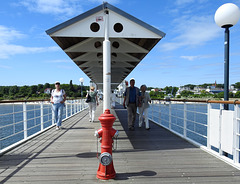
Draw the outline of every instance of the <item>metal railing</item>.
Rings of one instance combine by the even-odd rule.
[[[162,100],[152,100],[149,110],[149,119],[172,132],[177,135],[201,148],[202,149],[226,162],[239,169],[240,169],[240,112],[240,101],[218,101],[210,100],[206,101],[202,100]],[[229,110],[224,110],[223,104],[229,104]]]
[[[148,118],[152,121],[188,141],[220,159],[237,168],[240,169],[240,101],[226,101],[204,100],[200,100],[162,99],[154,99],[150,105]],[[229,104],[229,110],[224,110],[223,104]],[[121,98],[116,100],[122,105],[123,101]]]
[[[0,155],[1,155],[17,146],[22,143],[49,129],[54,126],[55,126],[54,121],[54,117],[52,109],[52,106],[48,100],[39,101],[35,100],[29,101],[0,101]],[[84,99],[79,99],[75,100],[66,100],[65,105],[63,112],[63,121],[80,112],[88,107]]]

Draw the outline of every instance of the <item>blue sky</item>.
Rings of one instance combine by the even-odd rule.
[[[219,28],[214,21],[214,15],[216,11],[222,4],[230,2],[235,4],[240,8],[240,0],[157,0],[108,0],[109,3],[166,33],[166,35],[151,51],[132,72],[126,79],[128,80],[133,77],[136,79],[136,86],[143,84],[153,87],[178,86],[188,84],[218,83],[224,83],[224,29]],[[72,80],[74,84],[79,84],[79,78],[83,77],[85,80],[84,85],[89,85],[89,79],[45,32],[47,30],[65,21],[100,5],[104,1],[98,0],[6,0],[0,2],[0,86],[7,85],[19,85],[17,86],[53,83],[58,79],[62,83],[68,83]],[[240,81],[240,20],[234,27],[230,28],[230,85]]]

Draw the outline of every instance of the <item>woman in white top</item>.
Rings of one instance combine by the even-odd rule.
[[[145,126],[148,131],[150,129],[149,125],[148,114],[149,103],[151,103],[151,99],[149,93],[147,92],[146,91],[147,88],[146,85],[142,85],[140,89],[141,91],[141,97],[140,95],[141,101],[141,107],[139,107],[139,127],[142,127],[142,124],[145,119]]]
[[[55,88],[57,89],[53,89],[51,93],[51,99],[52,107],[54,114],[54,123],[56,124],[56,128],[57,130],[61,128],[62,120],[62,115],[63,111],[64,103],[66,100],[66,94],[64,90],[60,88],[60,82],[58,81],[55,82]]]

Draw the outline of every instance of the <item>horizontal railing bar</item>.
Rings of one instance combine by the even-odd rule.
[[[24,130],[20,130],[22,131],[16,132],[15,131],[14,135],[12,134],[6,137],[1,138],[0,141],[7,139],[11,137],[19,134],[24,132]]]
[[[0,104],[3,103],[21,103],[36,102],[49,102],[50,104],[50,99],[40,99],[38,100],[0,100]],[[82,99],[80,98],[78,99],[76,100],[78,100]],[[68,99],[66,100],[70,100],[72,99]]]
[[[206,138],[208,137],[204,135],[192,130],[188,129],[185,129],[188,131],[198,135],[202,137]]]
[[[163,101],[167,102],[171,101],[182,102],[190,102],[205,103],[212,103],[227,104],[240,104],[240,101],[237,100],[233,101],[228,101],[212,100],[198,100],[182,99],[153,99],[151,100]]]

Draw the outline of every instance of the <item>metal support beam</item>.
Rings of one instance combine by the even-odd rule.
[[[225,29],[225,43],[224,41],[225,48],[224,65],[224,101],[228,101],[229,99],[229,27],[231,26],[226,26]],[[228,104],[224,104],[224,109],[227,110],[229,109]]]
[[[110,99],[111,81],[111,43],[109,40],[109,14],[108,10],[105,10],[105,31],[104,29],[105,34],[105,38],[103,42],[103,94],[104,98],[103,99],[103,113],[106,109],[110,109]]]

